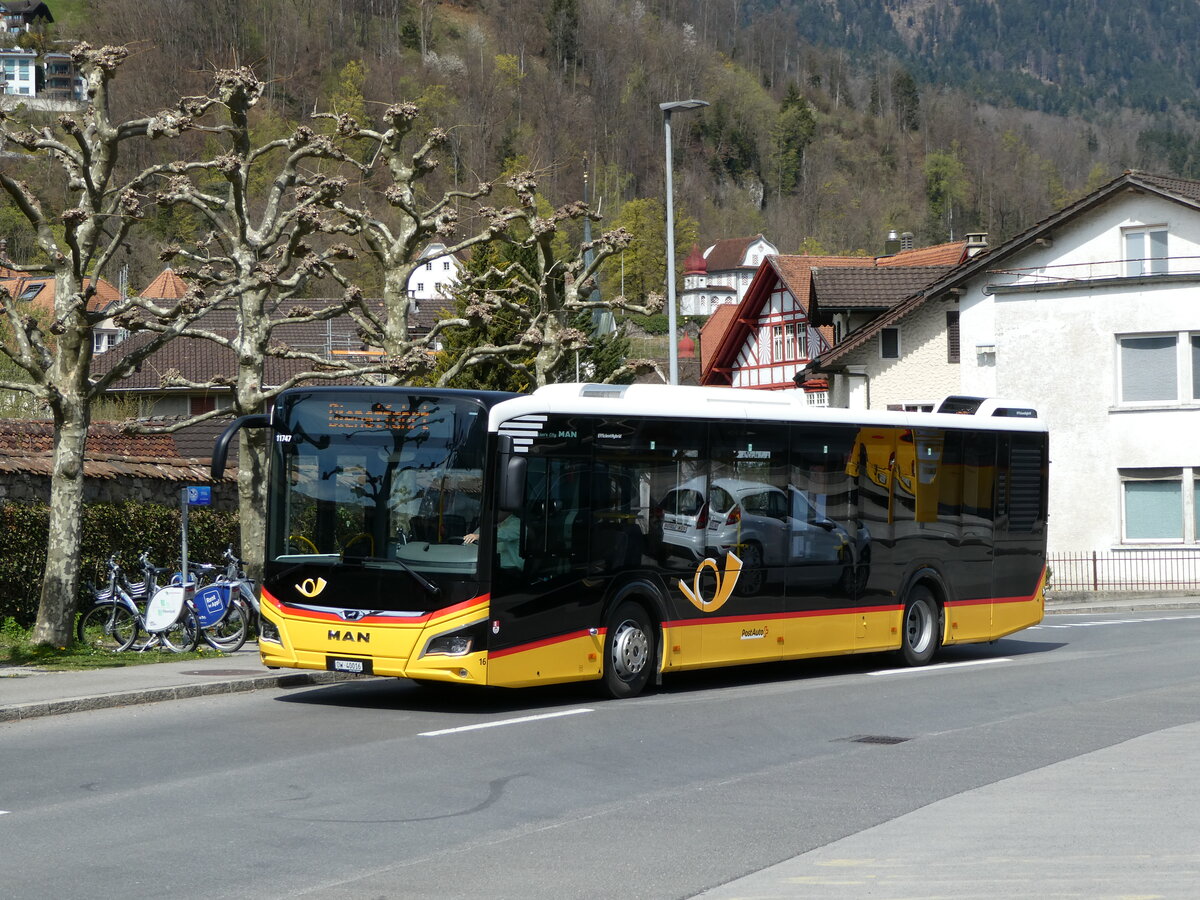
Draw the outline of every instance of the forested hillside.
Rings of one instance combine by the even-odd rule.
[[[1182,65],[1200,38],[1195,4],[1157,3],[1134,8],[1103,0],[1054,4],[935,0],[800,0],[628,2],[619,0],[203,0],[64,0],[56,39],[129,44],[135,52],[115,88],[122,114],[150,111],[182,95],[202,93],[213,68],[248,64],[271,84],[258,128],[268,134],[324,110],[370,118],[398,99],[418,102],[428,122],[451,134],[441,185],[470,185],[522,167],[539,170],[541,192],[555,205],[582,197],[585,165],[591,170],[592,196],[609,225],[626,224],[651,247],[662,245],[645,227],[663,193],[662,101],[699,97],[712,106],[674,117],[676,208],[699,241],[764,232],[786,252],[880,252],[887,229],[911,230],[923,244],[979,230],[1001,241],[1129,166],[1176,174],[1196,174],[1192,123],[1198,74]],[[132,282],[145,282],[159,267],[155,245],[187,225],[160,215],[131,250]],[[610,266],[609,278],[638,278],[633,247],[624,273]],[[0,229],[15,221],[0,208]]]

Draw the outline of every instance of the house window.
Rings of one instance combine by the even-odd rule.
[[[948,363],[960,363],[959,315],[959,310],[951,310],[946,312],[947,358]]]
[[[1179,333],[1175,334],[1120,336],[1118,342],[1119,399],[1121,404],[1175,403],[1185,400],[1200,400],[1200,333]]]
[[[783,326],[776,325],[772,327],[772,353],[770,361],[775,362],[783,361]]]
[[[795,360],[798,358],[796,354],[796,324],[784,324],[783,346],[784,360]]]
[[[1165,226],[1149,227],[1148,228],[1128,229],[1124,231],[1126,274],[1130,276],[1139,276],[1147,274],[1164,274],[1168,271],[1167,258],[1167,230]]]
[[[417,282],[417,284],[416,288],[417,292],[424,292],[424,283],[422,282]]]
[[[216,409],[216,397],[212,395],[206,395],[202,397],[194,396],[190,398],[189,407],[189,412],[192,416],[212,411]]]
[[[451,264],[449,260],[445,260],[443,263],[443,271],[449,271],[451,267]]]
[[[425,269],[428,271],[432,271],[432,265],[433,267],[432,261],[425,263]]]
[[[898,359],[900,356],[900,329],[895,327],[882,329],[880,336],[880,356],[884,359]]]
[[[1194,334],[1190,336],[1191,352],[1191,361],[1192,399],[1196,400],[1200,400],[1200,334]]]
[[[1195,543],[1200,533],[1200,467],[1196,468],[1120,469],[1122,483],[1122,537],[1125,542],[1146,542]]]

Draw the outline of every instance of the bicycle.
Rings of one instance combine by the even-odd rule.
[[[162,594],[169,588],[158,589],[150,598],[145,614],[135,601],[131,585],[117,562],[115,554],[107,560],[108,584],[104,590],[93,589],[93,605],[77,621],[77,638],[81,644],[97,649],[121,652],[136,647],[140,652],[158,644],[174,652],[185,652],[195,649],[200,636],[200,623],[181,586],[176,588],[179,596]],[[139,644],[138,639],[144,631],[149,639]],[[144,567],[148,564],[143,553]]]
[[[202,637],[212,648],[229,653],[235,652],[243,646],[248,636],[253,609],[238,592],[239,584],[227,579],[225,573],[217,575],[221,568],[211,564],[197,564],[192,568],[199,575],[217,576],[214,580],[199,586],[189,602],[200,623]]]
[[[236,587],[238,594],[250,609],[252,613],[252,630],[257,634],[261,613],[259,599],[256,584],[245,575],[245,562],[234,553],[231,545],[225,550],[223,558],[226,562],[225,580]]]

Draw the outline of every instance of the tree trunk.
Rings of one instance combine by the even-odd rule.
[[[253,580],[261,582],[266,551],[265,543],[267,507],[267,460],[269,447],[267,429],[241,429],[239,437],[238,489],[241,554],[247,565],[248,573]]]
[[[37,618],[33,636],[33,643],[65,647],[71,644],[80,576],[84,479],[84,451],[88,427],[87,405],[76,398],[76,402],[64,402],[56,417],[56,432],[53,452],[47,557]]]

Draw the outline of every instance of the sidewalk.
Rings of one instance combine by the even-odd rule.
[[[334,672],[268,669],[261,663],[256,644],[248,643],[243,649],[234,654],[211,658],[118,667],[109,669],[59,672],[48,672],[16,667],[0,668],[0,722],[95,709],[269,688],[288,688],[330,683],[363,677]]]
[[[46,672],[17,667],[0,668],[0,722],[97,709],[225,693],[326,684],[363,677],[331,672],[295,670],[270,670],[261,664],[256,645],[250,642],[236,654],[209,659],[198,659],[86,671]],[[1047,607],[1048,615],[1135,612],[1171,609],[1200,609],[1200,595],[1052,595]]]

